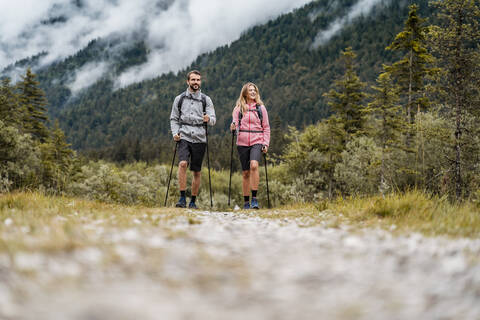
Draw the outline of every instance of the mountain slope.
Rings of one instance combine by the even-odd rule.
[[[364,81],[373,82],[384,63],[392,61],[392,54],[383,50],[401,29],[408,12],[407,1],[384,1],[377,5],[369,15],[361,16],[345,25],[341,31],[327,42],[318,48],[312,47],[319,32],[326,29],[341,17],[346,17],[357,1],[352,0],[332,1],[316,1],[267,23],[248,30],[236,41],[197,58],[193,64],[176,74],[171,73],[115,91],[112,79],[121,69],[144,61],[147,49],[142,41],[124,50],[123,54],[115,58],[116,64],[107,76],[74,97],[59,79],[66,79],[73,70],[72,66],[81,66],[93,60],[100,61],[103,55],[108,55],[108,43],[93,43],[83,51],[56,65],[41,71],[38,78],[43,81],[52,106],[50,110],[53,117],[58,117],[63,128],[76,149],[100,149],[113,146],[123,141],[139,141],[141,145],[164,139],[170,141],[168,120],[173,98],[185,89],[185,74],[188,69],[197,68],[203,72],[203,91],[212,97],[217,111],[218,122],[211,135],[225,135],[233,105],[244,82],[252,81],[258,84],[271,117],[278,132],[288,124],[300,127],[315,122],[329,114],[329,110],[322,96],[342,72],[341,66],[338,62],[341,50],[351,45],[358,55],[358,72]],[[426,0],[417,1],[420,6],[422,15],[427,16],[431,13]]]

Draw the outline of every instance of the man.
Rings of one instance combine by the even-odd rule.
[[[213,126],[216,122],[215,112],[212,100],[207,96],[201,92],[201,75],[199,71],[194,70],[187,73],[187,83],[188,87],[186,91],[175,98],[172,108],[170,119],[170,123],[174,141],[178,143],[179,164],[178,177],[180,193],[180,198],[175,207],[186,208],[186,182],[187,168],[190,164],[190,169],[193,173],[193,177],[191,189],[191,200],[188,206],[190,208],[197,208],[195,202],[199,190],[201,178],[201,167],[206,148],[206,124]]]

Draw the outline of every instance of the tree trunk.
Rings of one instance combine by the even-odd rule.
[[[462,189],[461,166],[461,138],[462,134],[461,121],[461,104],[459,96],[457,92],[455,97],[456,103],[456,120],[455,143],[455,189],[456,201],[460,200],[462,193]]]
[[[411,109],[412,99],[412,92],[413,72],[412,68],[413,64],[413,51],[411,48],[410,52],[409,61],[409,86],[408,93],[407,112],[407,122],[411,124],[413,123],[413,118]]]
[[[463,84],[461,80],[461,75],[462,53],[461,55],[462,45],[461,41],[462,37],[462,33],[463,17],[460,11],[457,18],[457,27],[456,34],[457,34],[455,46],[455,57],[454,76],[455,82],[454,86],[455,102],[455,142],[455,192],[456,200],[460,201],[462,194],[461,160],[461,147],[462,125],[462,120],[461,118],[463,107],[460,90]]]

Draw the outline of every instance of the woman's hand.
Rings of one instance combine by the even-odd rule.
[[[264,145],[262,148],[262,152],[266,154],[268,151],[268,146]]]
[[[233,131],[237,130],[236,129],[236,126],[235,122],[232,122],[230,126],[230,130]]]

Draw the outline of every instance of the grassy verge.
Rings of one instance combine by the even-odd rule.
[[[355,225],[368,227],[377,226],[400,231],[415,231],[429,236],[442,235],[457,237],[469,237],[476,238],[480,237],[480,209],[476,204],[468,202],[457,204],[452,204],[445,198],[430,196],[420,192],[410,192],[405,194],[395,194],[389,195],[384,198],[380,196],[365,198],[339,199],[325,205],[328,211],[334,212],[341,216],[343,220]]]
[[[63,197],[53,197],[42,195],[38,193],[13,193],[0,195],[0,252],[33,251],[67,251],[82,247],[93,245],[98,245],[99,232],[104,234],[114,230],[120,230],[136,228],[146,232],[154,228],[161,228],[168,234],[178,237],[178,232],[171,230],[170,226],[175,223],[193,224],[197,222],[194,214],[188,211],[171,208],[150,208],[139,206],[129,206]]]
[[[14,193],[0,195],[0,252],[35,251],[67,251],[89,246],[103,244],[101,237],[109,232],[134,228],[140,232],[153,234],[159,230],[174,237],[189,236],[177,228],[179,224],[192,225],[201,222],[193,211],[171,208],[154,208],[139,206],[129,206],[63,197],[50,197],[35,193]],[[361,229],[378,227],[397,232],[418,232],[430,236],[441,235],[476,238],[480,237],[480,208],[473,203],[452,204],[443,198],[430,197],[420,192],[377,197],[339,199],[311,204],[296,204],[274,208],[248,212],[253,216],[257,216],[282,222],[294,221],[301,227],[309,227],[317,225],[334,228],[343,225]]]
[[[277,209],[260,211],[260,216],[264,218],[294,220],[301,226],[307,227],[317,225],[323,225],[327,227],[337,227],[343,224],[356,228],[373,228],[378,227],[401,233],[406,232],[419,232],[428,236],[437,236],[444,235],[454,237],[465,237],[476,238],[480,237],[480,209],[477,204],[470,202],[458,204],[452,204],[445,198],[429,196],[421,192],[411,192],[404,194],[392,194],[385,197],[379,196],[360,198],[340,198],[330,201],[324,201],[312,204],[302,204],[283,206]]]

